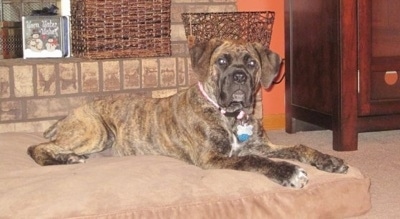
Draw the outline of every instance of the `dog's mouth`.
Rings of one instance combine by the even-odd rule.
[[[245,99],[245,92],[241,90],[239,90],[235,91],[232,95],[232,102],[243,102]]]
[[[239,89],[231,94],[230,97],[230,98],[225,99],[227,100],[223,106],[227,112],[232,113],[240,111],[244,108],[248,107],[250,104],[246,95],[246,93],[242,90]]]
[[[236,102],[234,101],[230,103],[226,109],[227,112],[230,113],[237,113],[243,109],[244,107],[243,102]]]

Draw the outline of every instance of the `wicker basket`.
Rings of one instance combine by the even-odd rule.
[[[184,13],[181,15],[184,24],[186,37],[193,36],[195,37],[195,43],[209,40],[215,38],[241,40],[252,42],[259,42],[269,48],[272,34],[272,30],[275,17],[275,13],[270,11],[262,11],[260,12],[226,12],[204,13]]]
[[[150,1],[146,0],[72,0],[71,5],[72,52],[74,56],[93,59],[117,58],[138,57],[167,56],[171,54],[170,30],[170,18],[171,0],[154,0]]]
[[[0,21],[0,59],[2,59],[19,58],[23,56],[23,50],[22,31],[22,27],[21,22]]]

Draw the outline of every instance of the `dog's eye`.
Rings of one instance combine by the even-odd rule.
[[[227,59],[222,57],[223,58],[220,58],[217,60],[218,64],[223,66],[227,65]]]
[[[247,64],[249,68],[250,67],[252,68],[255,67],[257,64],[255,60],[250,60],[252,59],[248,60]]]

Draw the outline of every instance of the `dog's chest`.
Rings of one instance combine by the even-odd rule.
[[[229,154],[229,156],[230,158],[233,154],[241,149],[251,137],[253,134],[253,125],[245,123],[241,124],[238,124],[235,129],[235,133],[232,135],[231,150]]]

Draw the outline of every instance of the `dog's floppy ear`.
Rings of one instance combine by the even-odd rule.
[[[204,81],[209,71],[210,61],[212,55],[215,49],[221,45],[222,45],[223,41],[219,39],[211,39],[210,41],[204,42],[199,43],[194,45],[190,48],[189,49],[191,60],[191,64],[193,69],[196,74],[198,74],[199,78],[200,81]]]
[[[273,80],[278,73],[280,69],[280,64],[281,60],[278,54],[273,52],[265,47],[265,46],[259,43],[253,43],[253,47],[257,52],[259,56],[260,60],[261,68],[261,78],[260,80],[261,84],[264,88],[268,88],[272,84]]]

